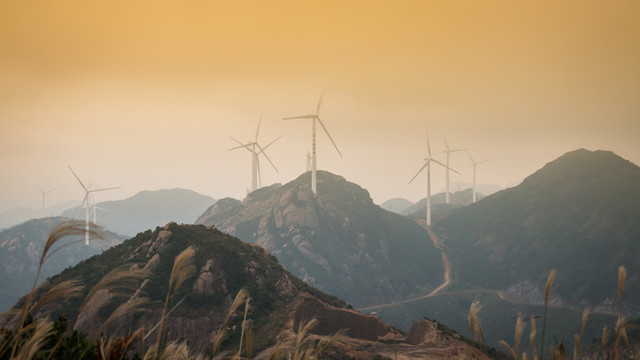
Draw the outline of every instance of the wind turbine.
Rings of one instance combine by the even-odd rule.
[[[255,191],[258,187],[258,183],[261,187],[261,180],[259,159],[259,155],[263,154],[275,170],[278,174],[279,173],[277,169],[267,155],[265,150],[281,137],[277,138],[263,148],[258,143],[258,138],[262,115],[260,118],[257,128],[254,141],[251,141],[245,144],[243,144],[239,141],[232,137],[230,138],[239,144],[239,146],[233,148],[227,149],[229,151],[241,148],[245,148],[252,153],[252,184],[251,191]]]
[[[86,186],[84,184],[68,164],[69,171],[70,170],[74,176],[78,181],[85,192],[85,195],[81,204],[81,207],[85,207],[86,232],[85,233],[85,245],[89,245],[89,220],[90,194],[94,192],[110,190],[119,189],[119,187],[105,188],[94,189],[90,189]],[[95,213],[94,218],[95,220]]]
[[[431,157],[430,143],[429,141],[428,130],[427,132],[427,139],[428,157],[425,158],[425,163],[414,176],[409,182],[410,184],[426,167],[427,179],[427,216],[426,218],[427,226],[431,226],[431,204],[430,183],[431,171],[430,169],[431,161],[459,174],[456,170],[451,169],[446,165],[436,160]]]
[[[489,159],[478,162],[475,162],[475,161],[468,150],[466,151],[472,163],[473,169],[473,185],[472,190],[473,194],[472,201],[474,204],[476,201],[476,167],[481,164],[489,161],[493,159]]]
[[[42,211],[44,216],[45,208],[45,198],[46,194],[47,194],[54,190],[55,189],[52,189],[45,191],[41,189],[38,185],[36,185],[40,192],[41,192],[42,196]]]
[[[450,168],[449,167],[450,153],[456,152],[465,151],[465,149],[450,149],[447,142],[445,138],[443,137],[444,142],[446,147],[445,154],[446,152],[446,168],[447,166],[446,173],[446,204],[450,204],[450,185],[449,172]]]
[[[316,178],[317,164],[316,159],[316,121],[319,123],[331,141],[340,156],[343,157],[337,146],[329,134],[327,129],[323,123],[320,119],[319,115],[319,111],[321,106],[323,96],[321,96],[318,102],[317,107],[315,114],[311,114],[291,117],[283,118],[283,120],[300,119],[311,119],[312,127],[312,139],[311,162],[311,173],[312,171],[311,187],[314,194],[318,193],[317,192],[316,183],[317,183]]]

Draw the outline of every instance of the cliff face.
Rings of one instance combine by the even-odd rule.
[[[356,306],[364,306],[401,300],[411,296],[426,294],[439,285],[443,278],[443,269],[440,254],[429,239],[424,229],[412,221],[394,213],[384,210],[373,203],[367,191],[343,178],[324,171],[318,171],[318,191],[315,196],[310,189],[310,173],[304,174],[297,179],[285,185],[275,185],[254,191],[242,202],[231,199],[222,199],[203,214],[195,223],[210,225],[250,243],[256,243],[274,255],[285,268],[311,285],[342,298]]]

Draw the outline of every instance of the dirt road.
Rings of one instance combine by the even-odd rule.
[[[447,256],[441,249],[439,245],[439,240],[429,227],[425,227],[429,235],[433,242],[435,247],[441,251],[442,259],[444,267],[444,282],[438,287],[426,295],[391,303],[365,307],[357,309],[362,312],[365,312],[378,309],[409,303],[431,297],[436,295],[445,288],[450,285],[451,279],[451,266]]]

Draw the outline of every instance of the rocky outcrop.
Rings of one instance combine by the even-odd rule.
[[[310,186],[310,173],[306,173],[290,183],[262,188],[250,193],[242,202],[232,199],[221,199],[197,219],[196,223],[213,226],[246,242],[258,244],[275,256],[285,268],[309,284],[346,300],[357,307],[403,300],[409,297],[427,294],[440,284],[443,274],[441,254],[433,245],[424,229],[411,220],[382,209],[374,204],[367,191],[339,176],[323,171],[318,171],[318,194],[312,192]]]

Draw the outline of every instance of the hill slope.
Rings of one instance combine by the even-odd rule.
[[[17,302],[20,296],[30,291],[38,268],[41,255],[47,238],[54,226],[69,219],[61,217],[34,219],[0,232],[0,290],[0,312],[4,312]],[[123,241],[122,236],[109,232],[107,241],[91,241],[89,246],[85,246],[83,238],[81,242],[72,244],[64,248],[50,257],[43,267],[40,276],[41,282],[68,267],[75,265],[81,261]],[[72,242],[79,239],[66,239],[65,242]]]
[[[115,232],[131,236],[150,228],[154,228],[159,224],[165,224],[169,222],[190,223],[208,207],[216,201],[212,198],[189,190],[175,188],[152,191],[142,191],[131,197],[123,200],[99,202],[98,207],[108,210],[98,212],[98,223],[107,227]],[[77,208],[67,210],[63,214],[64,216],[84,219],[84,210]]]
[[[243,202],[231,199],[223,199],[206,211],[196,222],[216,227],[245,241],[258,244],[272,253],[284,267],[313,286],[344,299],[356,306],[362,306],[401,300],[411,296],[427,294],[442,283],[444,272],[440,253],[429,239],[424,229],[409,219],[382,209],[374,204],[367,191],[343,178],[324,171],[318,171],[318,194],[314,196],[310,188],[310,172],[285,185],[275,185],[252,192]]]
[[[568,153],[549,163],[515,187],[494,194],[477,203],[458,210],[436,223],[435,230],[443,240],[452,263],[456,280],[462,285],[492,289],[507,290],[512,297],[530,303],[540,303],[544,289],[531,284],[544,284],[550,269],[557,269],[557,302],[566,301],[570,304],[589,305],[603,311],[616,309],[608,306],[615,302],[617,267],[624,264],[628,271],[625,309],[637,314],[640,310],[640,200],[640,168],[610,152],[579,149]]]
[[[406,336],[382,322],[379,318],[344,308],[345,303],[312,288],[283,269],[272,256],[258,246],[248,244],[212,228],[199,225],[177,225],[173,222],[162,228],[145,232],[97,256],[92,257],[52,278],[39,289],[39,294],[66,280],[77,279],[86,285],[82,297],[67,299],[44,307],[35,314],[38,319],[48,314],[54,317],[62,313],[72,320],[80,304],[91,288],[111,269],[124,265],[133,272],[146,271],[146,277],[130,296],[123,296],[123,285],[116,283],[97,291],[78,318],[69,322],[73,328],[89,335],[90,340],[97,337],[105,320],[119,305],[146,297],[150,300],[140,312],[125,314],[103,329],[109,336],[121,336],[141,327],[153,329],[160,319],[174,260],[185,249],[194,248],[195,275],[184,280],[171,305],[179,304],[165,322],[167,341],[177,340],[186,341],[193,357],[196,353],[211,354],[212,336],[222,323],[235,294],[243,288],[248,291],[251,305],[247,317],[252,329],[254,353],[266,349],[255,358],[269,358],[277,339],[283,352],[295,343],[298,326],[302,320],[317,319],[319,324],[312,330],[311,341],[316,341],[345,328],[347,333],[330,352],[331,358],[381,359],[380,354],[390,356],[399,354],[406,359],[421,359],[427,356],[434,359],[446,359],[460,353],[479,359],[488,359],[485,355],[456,336],[442,331],[437,324],[423,320]],[[236,350],[243,320],[241,316],[232,316],[227,328],[230,337],[223,344],[223,348]],[[152,329],[145,346],[153,345],[156,337]],[[16,321],[15,317],[2,324],[11,327]]]

